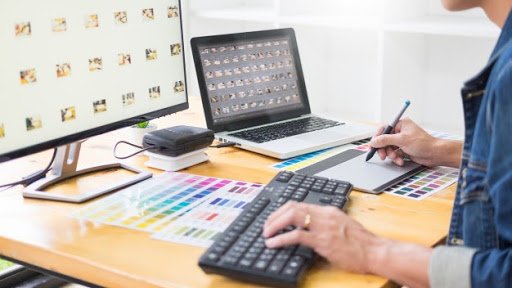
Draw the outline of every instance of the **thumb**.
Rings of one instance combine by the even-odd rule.
[[[394,146],[401,147],[402,145],[402,138],[400,134],[386,134],[384,135],[380,135],[373,138],[370,142],[370,146],[374,147],[375,148],[381,148],[389,146]]]

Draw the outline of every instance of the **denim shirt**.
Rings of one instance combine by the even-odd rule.
[[[477,75],[465,83],[461,93],[464,110],[465,126],[465,136],[460,173],[447,243],[450,246],[463,246],[466,252],[466,257],[453,257],[446,259],[451,265],[468,270],[459,272],[467,275],[468,282],[458,282],[457,288],[464,283],[474,287],[512,287],[512,13],[510,13],[503,28],[497,44],[486,67]],[[437,276],[432,273],[443,273],[441,269],[433,269],[431,264],[431,280]],[[447,257],[437,255],[434,262]],[[451,253],[449,249],[454,247],[447,247],[443,253]],[[451,275],[442,275],[445,280]]]

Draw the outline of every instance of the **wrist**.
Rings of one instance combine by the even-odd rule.
[[[387,257],[391,243],[392,241],[387,239],[381,238],[377,236],[373,235],[372,239],[369,239],[368,244],[365,250],[365,261],[366,265],[365,269],[365,273],[377,275],[380,275],[380,268],[386,265],[386,262],[390,260]]]
[[[433,149],[434,157],[432,157],[433,161],[432,166],[440,166],[459,167],[461,158],[462,150],[462,143],[458,141],[440,139],[436,138],[433,145]]]

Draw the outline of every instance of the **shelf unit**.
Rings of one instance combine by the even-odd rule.
[[[486,18],[480,10],[453,13],[444,11],[439,0],[316,0],[312,6],[311,1],[299,0],[216,0],[214,5],[210,0],[190,0],[188,16],[190,30],[189,37],[196,36],[285,27],[293,27],[296,31],[309,96],[313,112],[329,114],[344,118],[385,122],[390,120],[405,99],[410,99],[413,103],[407,114],[416,121],[430,129],[462,134],[463,122],[459,91],[463,81],[475,74],[485,63],[499,34],[499,29]],[[190,69],[191,91],[198,94],[195,72]]]

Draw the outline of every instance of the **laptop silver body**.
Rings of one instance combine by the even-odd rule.
[[[281,159],[285,159],[311,152],[357,141],[371,136],[375,130],[373,126],[344,121],[313,115],[311,112],[295,36],[293,29],[277,29],[271,30],[192,38],[191,43],[206,120],[208,128],[215,131],[216,138],[223,142],[233,142],[240,148]],[[262,142],[248,140],[248,138],[233,135],[239,132],[291,122],[312,116],[330,120],[338,121],[339,125],[275,139]]]

